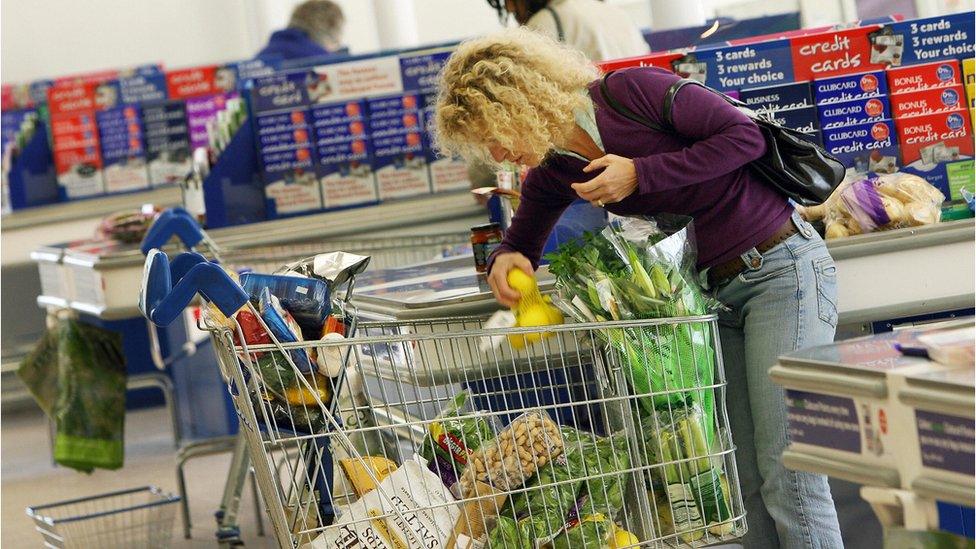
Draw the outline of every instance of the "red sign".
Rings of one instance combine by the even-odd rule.
[[[970,132],[971,124],[968,111],[964,109],[951,112],[905,117],[894,120],[898,132],[900,149],[903,164],[907,165],[920,160],[925,164],[934,164],[974,155],[974,143]]]
[[[958,60],[947,60],[931,63],[888,69],[887,74],[889,86],[889,93],[894,94],[931,88],[953,86],[963,83]]]
[[[871,62],[871,45],[868,35],[880,27],[872,24],[872,26],[816,34],[792,38],[790,41],[792,54],[795,82],[881,69],[885,68],[884,64]]]
[[[6,111],[9,110],[30,109],[34,107],[34,103],[30,93],[30,87],[26,84],[17,84],[13,85],[2,85],[2,100],[0,100],[0,110]]]
[[[668,52],[660,53],[605,62],[598,65],[601,70],[605,72],[624,68],[653,66],[672,71],[672,62],[684,56],[684,53]]]
[[[120,76],[120,71],[116,69],[105,70],[86,73],[79,73],[74,75],[62,76],[54,79],[53,86],[71,86],[81,84],[101,83],[110,80],[116,79]]]
[[[95,97],[96,83],[81,83],[79,84],[64,84],[51,87],[48,91],[48,100],[50,113],[52,117],[64,114],[83,112],[93,112],[96,107]]]
[[[216,94],[224,91],[216,86],[216,78],[218,67],[215,65],[205,66],[166,72],[166,77],[168,93],[171,99],[177,99]]]

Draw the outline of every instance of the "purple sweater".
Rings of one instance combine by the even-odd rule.
[[[757,126],[747,117],[715,94],[699,86],[686,86],[676,95],[673,105],[673,126],[679,136],[659,133],[617,114],[603,101],[597,80],[588,87],[595,106],[596,122],[606,153],[634,159],[639,189],[620,203],[606,205],[606,210],[619,215],[683,214],[693,217],[698,250],[698,267],[703,268],[720,264],[738,256],[773,235],[789,218],[792,208],[783,196],[752,174],[746,164],[764,154],[765,142]],[[521,203],[497,253],[517,251],[523,253],[537,268],[541,253],[550,232],[563,211],[578,197],[569,185],[589,180],[597,174],[581,172],[586,162],[568,155],[554,155],[530,171],[522,187]],[[631,110],[663,126],[662,108],[665,92],[679,77],[662,69],[648,67],[619,70],[608,78],[610,95]]]

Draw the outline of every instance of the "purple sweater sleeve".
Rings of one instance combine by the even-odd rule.
[[[704,182],[729,173],[760,157],[765,151],[765,140],[760,130],[753,121],[718,95],[700,86],[688,84],[675,95],[672,113],[673,128],[678,135],[687,139],[692,144],[679,150],[654,154],[634,159],[639,189],[642,194],[665,191]],[[664,125],[662,111],[665,91],[678,77],[647,71],[633,71],[633,76],[628,79],[629,99],[633,109]]]
[[[519,208],[513,217],[511,225],[505,233],[502,243],[490,257],[488,267],[489,273],[498,254],[509,252],[520,252],[528,258],[534,268],[538,268],[542,253],[550,233],[562,214],[576,197],[549,188],[556,184],[547,178],[545,168],[540,167],[530,171],[522,185]]]

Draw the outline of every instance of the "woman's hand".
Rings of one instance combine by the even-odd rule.
[[[497,254],[492,264],[491,271],[488,277],[488,282],[497,301],[503,306],[512,307],[516,305],[521,297],[519,292],[509,286],[507,280],[507,273],[513,268],[519,268],[529,275],[534,277],[534,271],[531,263],[523,254],[515,252]]]
[[[601,207],[619,202],[636,191],[638,186],[636,170],[633,160],[620,156],[609,154],[592,161],[582,170],[587,173],[602,167],[604,171],[586,183],[574,183],[572,187],[580,198],[588,201],[595,206]]]

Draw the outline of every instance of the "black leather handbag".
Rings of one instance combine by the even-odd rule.
[[[729,103],[739,109],[757,124],[763,134],[767,145],[765,155],[749,164],[754,172],[770,185],[798,204],[806,206],[821,204],[829,197],[845,176],[846,168],[839,160],[799,131],[781,126],[766,116],[753,110],[741,102],[691,79],[681,79],[667,90],[662,111],[668,127],[663,127],[632,111],[612,97],[607,86],[607,79],[614,71],[605,74],[600,86],[600,92],[605,102],[618,114],[656,131],[673,134],[672,111],[675,94],[686,85],[699,85],[719,95]]]

